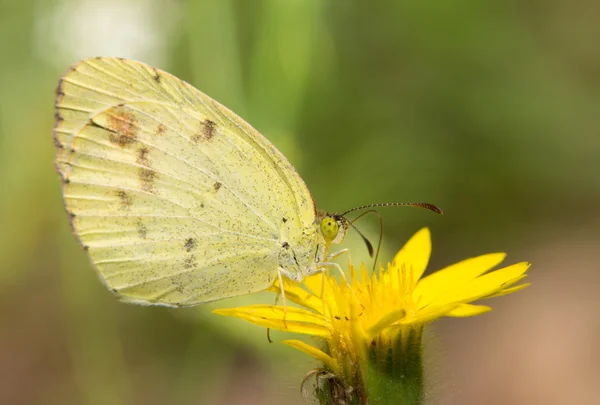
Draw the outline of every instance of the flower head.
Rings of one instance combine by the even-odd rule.
[[[397,254],[390,265],[370,274],[363,265],[357,270],[349,263],[349,277],[339,278],[327,272],[307,278],[302,285],[284,280],[285,297],[300,307],[276,305],[256,305],[213,311],[222,315],[239,317],[261,326],[315,336],[324,339],[325,346],[316,347],[299,340],[286,340],[285,343],[316,358],[347,387],[359,389],[369,375],[368,367],[392,377],[410,375],[419,380],[422,329],[425,325],[443,316],[462,317],[478,315],[491,310],[489,306],[471,303],[479,300],[512,293],[529,284],[514,285],[525,277],[529,263],[519,263],[489,272],[506,258],[504,253],[487,254],[465,260],[423,277],[431,252],[430,231],[425,228],[416,233]],[[272,287],[273,291],[279,291],[281,287],[277,284]],[[418,370],[413,370],[416,361]]]

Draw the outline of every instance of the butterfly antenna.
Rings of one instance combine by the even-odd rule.
[[[443,214],[442,209],[437,206],[433,204],[420,202],[414,203],[399,203],[396,202],[392,203],[382,203],[370,204],[357,207],[351,209],[340,215],[344,216],[349,213],[359,210],[370,208],[379,207],[391,207],[406,206],[422,208],[427,209],[434,212],[439,214]]]
[[[352,212],[365,209],[379,207],[392,207],[407,206],[427,209],[439,214],[443,214],[442,209],[435,205],[430,203],[419,202],[415,203],[404,203],[395,202],[391,203],[378,203],[365,205],[353,208],[339,215],[343,217]],[[352,228],[356,230],[359,235],[360,235],[367,246],[370,256],[373,257],[373,248],[370,242],[358,229],[353,223],[369,213],[374,213],[378,216],[380,225],[380,235],[374,262],[373,270],[375,270],[382,243],[383,235],[383,222],[380,213],[376,210],[371,209],[362,213],[352,221],[348,221]]]
[[[365,215],[371,213],[373,213],[377,215],[379,219],[380,228],[380,232],[378,244],[375,256],[373,267],[373,271],[375,271],[377,264],[378,257],[381,249],[383,234],[383,221],[380,213],[376,210],[369,210],[362,213],[357,217],[349,222],[358,233],[358,229],[352,224],[357,221]],[[370,255],[373,258],[372,250],[371,246]]]
[[[374,251],[373,247],[371,243],[366,237],[353,223],[356,219],[353,221],[348,221],[348,222],[353,229],[359,234],[365,243],[367,247],[370,257],[373,257]],[[357,218],[357,219],[364,215],[364,213]]]

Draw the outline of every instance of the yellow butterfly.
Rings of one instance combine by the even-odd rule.
[[[330,244],[342,242],[350,222],[342,215],[317,211],[309,191],[292,165],[270,142],[234,113],[190,85],[165,72],[142,63],[119,58],[98,57],[78,62],[61,79],[57,88],[55,138],[57,150],[56,165],[63,181],[64,202],[74,231],[108,288],[124,301],[142,304],[185,306],[265,290],[283,276],[295,281],[337,265],[330,260],[344,251],[329,254]]]

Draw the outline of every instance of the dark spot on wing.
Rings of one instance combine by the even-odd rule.
[[[196,142],[205,141],[210,141],[216,133],[216,124],[212,121],[208,119],[200,122],[200,126],[199,131],[192,139]]]
[[[89,246],[85,245],[82,245],[84,251],[87,252],[89,250]]]
[[[342,319],[338,316],[334,316],[334,317],[336,320],[340,320]]]
[[[55,91],[57,97],[57,101],[59,101],[58,99],[62,98],[65,94],[62,89],[63,81],[63,79],[61,79]]]
[[[73,234],[78,235],[78,230],[77,232],[75,220],[76,218],[75,214],[74,214],[67,209],[66,211],[68,216],[69,216],[69,223],[71,230]]]
[[[137,135],[137,122],[135,116],[130,112],[121,104],[107,112],[109,124],[109,129],[111,132],[108,139],[113,143],[123,147],[136,141]]]
[[[63,120],[60,114],[59,105],[61,104],[64,93],[62,88],[64,77],[63,75],[60,80],[55,90],[56,96],[54,104],[55,110],[56,108],[55,115],[54,134],[54,138],[57,139],[58,137],[57,130],[60,126]],[[59,143],[61,142],[56,142]]]
[[[57,138],[59,137],[55,135],[53,138],[53,142],[55,147],[58,149],[62,149],[65,147],[59,142],[61,141]],[[57,123],[55,126],[56,129],[58,126],[59,121],[57,121]],[[61,119],[62,121],[62,118]]]
[[[155,171],[148,169],[141,169],[139,176],[141,183],[141,187],[143,191],[150,192],[155,192],[154,188],[156,179],[157,179],[158,175]]]
[[[206,207],[205,206],[204,203],[201,203],[200,206],[202,208]]]
[[[142,221],[140,217],[136,223],[138,234],[142,240],[147,238],[147,228]]]
[[[196,260],[194,255],[193,254],[191,255],[185,259],[184,264],[184,268],[188,269],[192,268],[196,266]]]
[[[155,76],[154,74],[153,79],[157,82],[155,83],[159,83],[161,82],[161,78],[162,78],[160,74],[157,70],[158,69],[154,69]]]
[[[117,190],[116,193],[117,197],[119,197],[121,204],[121,209],[125,209],[129,208],[132,204],[132,199],[130,195],[124,190]]]
[[[219,182],[215,182],[213,185],[214,191],[217,193],[222,186],[223,185]]]
[[[285,218],[282,218],[282,222],[285,223],[287,222],[287,218],[283,217]]]
[[[185,242],[184,247],[187,252],[189,252],[196,247],[196,243],[195,239],[191,238],[187,238]]]
[[[108,130],[110,132],[114,132],[111,129],[107,128],[104,127],[100,125],[91,119],[90,119],[87,124],[88,125],[92,127]]]
[[[137,160],[136,158],[137,163],[145,166],[150,167],[149,154],[150,150],[146,147],[141,147],[143,148],[138,149]]]
[[[282,246],[283,248],[288,249],[290,246],[288,242],[287,241],[283,243]]]
[[[165,133],[167,129],[165,125],[161,123],[157,126],[156,135],[160,136],[164,134]]]

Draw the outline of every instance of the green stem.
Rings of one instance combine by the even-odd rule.
[[[369,359],[365,374],[365,386],[369,405],[422,405],[424,397],[424,384],[422,360],[422,328],[416,329],[405,329],[399,333],[398,338],[391,346],[376,340],[369,354]]]
[[[315,395],[318,400],[320,405],[367,405],[365,394],[355,387],[347,387],[342,381],[332,374],[325,372],[316,376],[317,382],[315,391]]]

